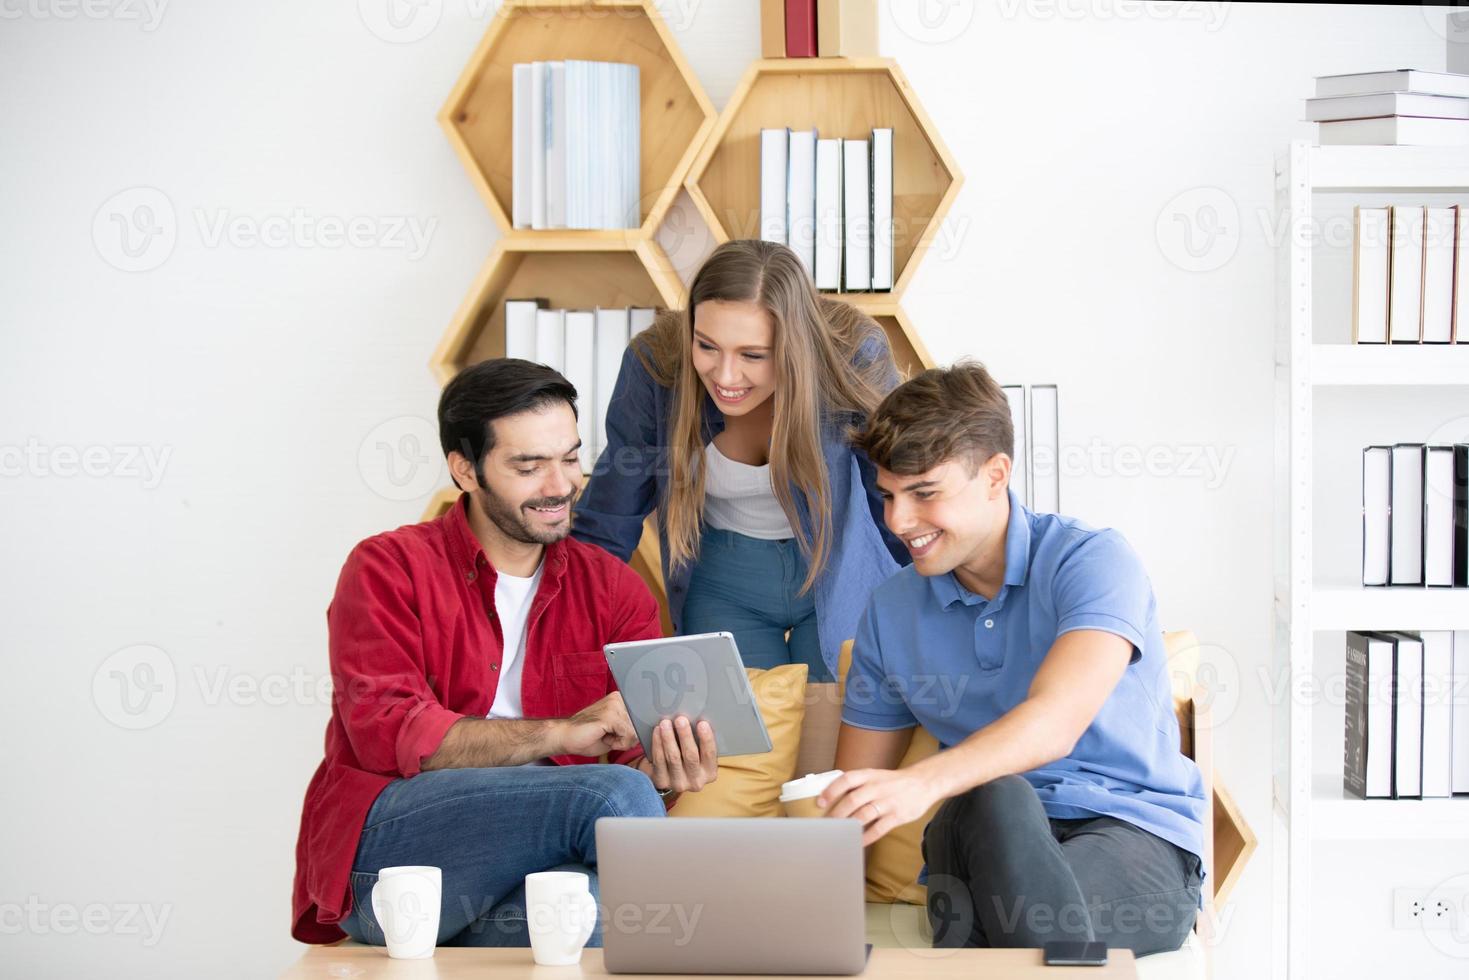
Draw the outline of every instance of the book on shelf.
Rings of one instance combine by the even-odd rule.
[[[1059,488],[1059,404],[1058,387],[1053,384],[1031,386],[1030,392],[1027,430],[1030,438],[1030,464],[1029,481],[1034,513],[1060,513]]]
[[[1454,237],[1454,307],[1452,332],[1454,343],[1458,342],[1461,326],[1466,340],[1469,341],[1469,207],[1457,205],[1453,207],[1455,228]]]
[[[1423,585],[1423,517],[1425,446],[1420,443],[1398,443],[1391,449],[1390,541],[1389,585]]]
[[[566,359],[565,309],[541,309],[536,312],[536,360],[564,375],[566,367]]]
[[[1388,307],[1390,264],[1390,216],[1387,207],[1359,207],[1354,208],[1354,263],[1353,342],[1361,344],[1384,344],[1388,338]]]
[[[1316,77],[1316,97],[1321,98],[1356,96],[1387,92],[1419,93],[1469,98],[1469,75],[1454,73],[1424,71],[1415,69],[1400,69],[1387,71],[1341,74]]]
[[[1014,435],[1010,487],[1022,503],[1031,508],[1033,502],[1030,493],[1028,435],[1026,421],[1026,398],[1024,385],[1006,385],[1001,387],[1008,401]]]
[[[596,310],[595,364],[596,384],[595,418],[593,424],[594,459],[599,458],[607,443],[607,421],[610,417],[612,397],[631,335],[630,324],[630,311],[624,308],[600,308]]]
[[[871,177],[872,243],[873,255],[871,288],[875,291],[891,291],[894,283],[893,168],[893,130],[889,128],[873,128],[871,136]]]
[[[1469,690],[1469,630],[1457,630],[1453,632],[1451,698],[1452,707],[1451,734],[1451,792],[1455,795],[1469,795],[1469,700],[1462,695]]]
[[[517,228],[550,229],[617,229],[638,227],[641,214],[640,185],[640,70],[636,64],[566,60],[513,65],[512,72],[512,224]]]
[[[1384,91],[1368,94],[1306,99],[1306,120],[1313,122],[1322,122],[1398,116],[1455,119],[1469,119],[1469,98],[1408,92]]]
[[[1389,584],[1390,574],[1391,530],[1392,453],[1390,446],[1370,446],[1363,450],[1362,507],[1363,521],[1362,580],[1363,586],[1385,586]]]
[[[597,417],[595,409],[599,403],[595,356],[596,326],[596,313],[588,310],[570,310],[565,313],[565,376],[577,391],[578,399],[577,427],[581,443],[578,454],[582,472],[590,472],[595,457],[596,439],[594,428]]]
[[[507,299],[504,306],[505,340],[505,357],[537,361],[537,312],[548,307],[548,300],[541,298],[527,299]]]
[[[788,212],[786,199],[789,138],[790,131],[785,128],[767,128],[761,130],[760,236],[762,240],[788,245],[789,239],[786,221]]]
[[[1455,448],[1451,446],[1426,446],[1424,461],[1423,520],[1423,579],[1426,587],[1452,587],[1454,583],[1454,570],[1453,565],[1455,529],[1454,494],[1454,464]]]
[[[815,129],[788,130],[787,177],[785,192],[786,224],[789,246],[801,261],[809,277],[814,274],[816,239],[815,216],[816,194],[816,154],[818,134]]]
[[[869,141],[864,139],[844,139],[842,144],[843,158],[844,225],[843,248],[843,288],[848,291],[869,291],[872,287],[871,263],[872,253],[871,203],[868,166],[869,162]]]
[[[785,56],[789,58],[808,58],[817,56],[817,31],[816,0],[785,0]]]
[[[1424,650],[1421,638],[1411,633],[1392,632],[1394,643],[1392,698],[1393,710],[1393,747],[1392,798],[1397,799],[1421,799],[1423,770],[1423,710]]]
[[[1454,701],[1453,651],[1454,635],[1452,631],[1418,631],[1423,651],[1422,714],[1422,779],[1421,794],[1425,799],[1452,796],[1453,770],[1453,715]]]
[[[761,54],[762,58],[770,59],[786,57],[785,29],[785,0],[760,0]]]
[[[817,53],[819,57],[865,57],[878,55],[877,22],[877,0],[817,0]]]
[[[1392,206],[1390,210],[1391,266],[1389,305],[1389,339],[1391,343],[1419,343],[1422,338],[1422,321],[1424,229],[1425,208],[1421,206]]]
[[[1393,710],[1392,697],[1395,642],[1392,637],[1378,633],[1353,631],[1346,634],[1344,785],[1346,793],[1365,799],[1383,799],[1392,797],[1393,739]]]
[[[1453,583],[1457,588],[1469,587],[1469,445],[1457,444],[1453,446],[1453,510],[1454,530],[1453,553]]]
[[[1469,119],[1447,119],[1401,116],[1385,116],[1372,118],[1321,122],[1317,124],[1319,142],[1322,146],[1345,145],[1383,145],[1458,146],[1469,145]]]
[[[1455,242],[1458,206],[1448,207],[1428,207],[1424,209],[1424,247],[1422,264],[1421,341],[1426,344],[1447,344],[1453,341],[1455,269]]]
[[[837,291],[841,288],[843,222],[842,199],[842,140],[838,138],[818,139],[816,147],[814,216],[816,221],[814,281],[817,290]]]

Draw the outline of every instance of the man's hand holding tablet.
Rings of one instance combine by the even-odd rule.
[[[654,727],[649,754],[638,760],[637,767],[649,775],[655,787],[663,795],[698,791],[716,780],[718,755],[713,727],[706,719],[692,725],[687,717],[681,715],[673,719],[663,719]]]

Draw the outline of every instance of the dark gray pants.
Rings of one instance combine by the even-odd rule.
[[[1180,948],[1195,921],[1202,878],[1199,857],[1125,821],[1107,817],[1073,820],[1048,818],[1033,787],[1022,776],[1005,776],[945,802],[926,829],[922,848],[928,865],[928,913],[936,947],[1038,947],[1049,941],[1079,939],[1104,941],[1111,948],[1129,948],[1138,955]]]

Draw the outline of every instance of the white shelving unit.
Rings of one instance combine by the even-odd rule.
[[[1405,397],[1423,386],[1469,386],[1469,346],[1363,346],[1316,343],[1312,309],[1313,235],[1292,233],[1277,254],[1275,666],[1294,683],[1312,678],[1316,634],[1362,629],[1469,629],[1469,590],[1364,588],[1349,580],[1356,569],[1313,569],[1313,399],[1317,390],[1335,385],[1401,389]],[[1343,797],[1340,756],[1313,759],[1312,699],[1284,697],[1277,706],[1274,809],[1276,822],[1277,908],[1285,914],[1286,942],[1275,965],[1276,977],[1307,980],[1311,948],[1312,852],[1314,842],[1338,840],[1469,840],[1469,800],[1363,801]],[[1469,194],[1469,153],[1455,147],[1314,147],[1303,141],[1293,143],[1276,159],[1276,205],[1292,229],[1310,229],[1318,195],[1341,195],[1335,203],[1354,203],[1357,195],[1450,193]]]

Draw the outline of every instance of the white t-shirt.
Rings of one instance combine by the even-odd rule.
[[[517,577],[498,571],[495,592],[495,609],[501,625],[504,644],[498,685],[488,718],[500,719],[523,719],[522,696],[522,671],[524,660],[527,619],[542,576],[544,560],[530,577]]]

